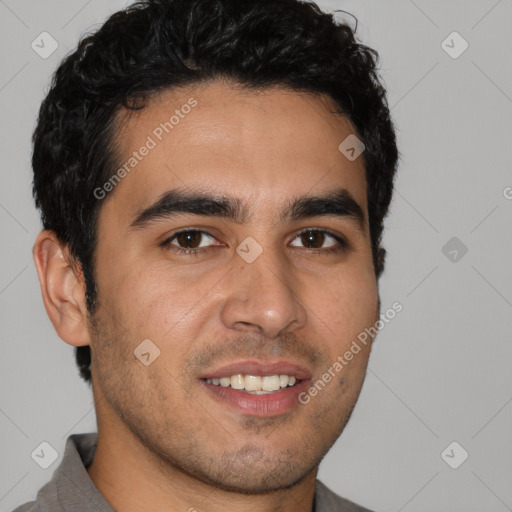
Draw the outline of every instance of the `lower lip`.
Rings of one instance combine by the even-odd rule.
[[[268,417],[283,414],[288,412],[299,404],[299,395],[308,388],[309,379],[306,379],[293,386],[284,388],[278,391],[272,393],[259,395],[247,393],[230,387],[224,387],[201,381],[208,391],[213,394],[216,399],[228,405],[245,414],[261,417]]]

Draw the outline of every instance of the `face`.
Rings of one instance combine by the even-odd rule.
[[[150,101],[144,110],[121,118],[116,138],[120,167],[128,162],[115,187],[102,202],[98,223],[98,243],[96,252],[97,312],[90,326],[93,382],[100,431],[105,425],[125,432],[164,464],[220,488],[257,493],[286,487],[310,475],[340,434],[360,393],[371,345],[364,346],[341,370],[332,370],[334,362],[348,350],[358,334],[378,320],[378,292],[371,254],[363,157],[348,160],[337,147],[354,129],[326,98],[274,88],[258,93],[215,82],[204,85],[165,92]],[[331,378],[312,396],[307,392],[331,367]]]

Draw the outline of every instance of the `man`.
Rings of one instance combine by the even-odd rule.
[[[368,510],[334,494],[316,479],[319,463],[345,427],[362,388],[372,341],[360,336],[380,320],[378,280],[384,267],[384,250],[380,244],[398,158],[393,125],[376,69],[377,53],[355,41],[352,29],[311,4],[290,0],[145,0],[113,15],[96,33],[85,38],[57,70],[50,91],[42,105],[34,138],[34,194],[45,225],[33,247],[45,308],[59,336],[75,348],[82,377],[92,385],[99,433],[70,435],[61,464],[35,501],[17,511],[288,511],[359,511]]]

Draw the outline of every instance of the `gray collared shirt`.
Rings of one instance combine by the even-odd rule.
[[[88,474],[86,468],[92,463],[97,445],[97,433],[85,433],[70,435],[67,439],[64,453],[61,463],[54,472],[50,481],[39,490],[35,501],[27,503],[16,508],[14,512],[114,512],[114,510],[95,486]],[[317,479],[316,483],[314,512],[372,512],[340,497],[331,491]]]

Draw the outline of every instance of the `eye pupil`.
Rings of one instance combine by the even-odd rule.
[[[176,238],[180,246],[185,246],[188,248],[195,248],[199,245],[201,237],[201,233],[197,231],[188,231],[177,234]]]
[[[321,248],[323,244],[325,235],[323,232],[317,231],[307,231],[302,234],[302,241],[306,246],[313,245],[312,249],[313,248]]]

